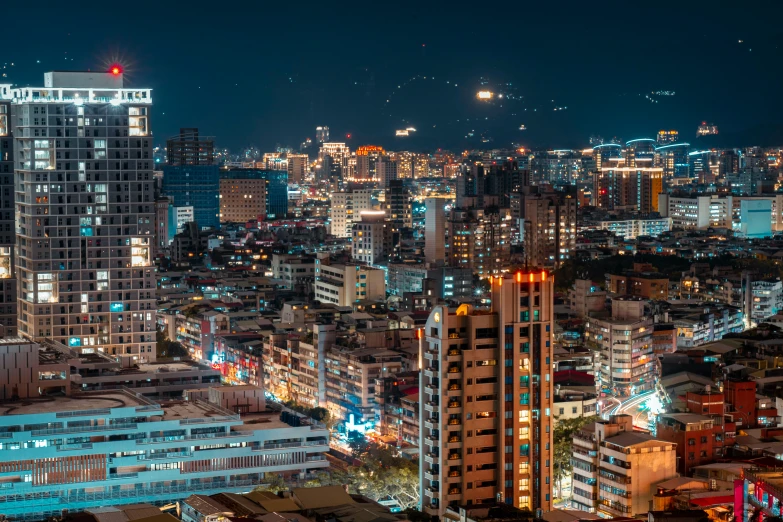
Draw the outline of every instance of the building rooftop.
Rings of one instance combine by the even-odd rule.
[[[148,406],[153,404],[144,399],[129,392],[117,391],[110,392],[90,392],[73,395],[69,397],[54,396],[37,399],[30,398],[14,401],[5,401],[0,404],[0,415],[18,415],[56,413],[105,409],[142,406]]]

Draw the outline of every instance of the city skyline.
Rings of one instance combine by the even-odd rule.
[[[768,65],[780,55],[780,33],[773,25],[775,6],[763,12],[698,5],[678,6],[677,30],[664,34],[656,20],[665,20],[666,12],[651,6],[629,6],[609,2],[596,9],[571,4],[555,14],[542,8],[501,5],[479,12],[494,30],[468,25],[474,6],[456,4],[447,10],[431,6],[419,8],[413,18],[404,5],[392,10],[370,6],[313,7],[297,11],[285,6],[246,7],[235,4],[217,11],[198,1],[186,14],[172,6],[147,4],[153,17],[165,28],[165,20],[175,17],[179,21],[148,40],[138,40],[136,26],[110,14],[94,13],[97,28],[88,34],[63,29],[80,9],[59,10],[57,29],[45,18],[39,28],[44,36],[4,55],[3,82],[32,85],[44,70],[103,70],[120,63],[130,86],[151,87],[155,92],[156,142],[161,143],[183,126],[198,126],[231,150],[254,144],[271,151],[276,144],[295,147],[319,125],[330,125],[334,142],[349,135],[352,147],[373,142],[394,150],[524,146],[580,146],[592,134],[630,139],[666,128],[678,128],[683,136],[694,136],[701,121],[714,122],[725,136],[740,136],[738,145],[768,145],[757,138],[780,139],[774,115],[781,107],[775,91],[780,73]],[[225,110],[200,110],[193,116],[192,107],[218,99]],[[196,33],[209,36],[209,48],[191,52]],[[487,89],[507,96],[487,101],[477,99],[476,92]],[[407,138],[395,138],[395,130],[412,126],[418,130]],[[10,27],[6,35],[11,42],[21,37],[22,28]],[[628,20],[635,20],[632,34],[616,32]],[[45,52],[56,40],[63,54]],[[389,34],[375,30],[380,23],[394,29]],[[244,29],[239,20],[259,20]],[[257,45],[247,45],[245,36],[257,39]],[[498,21],[510,19],[508,31]],[[20,8],[10,5],[10,18]],[[340,25],[350,30],[331,31]],[[259,34],[249,28],[263,26]]]

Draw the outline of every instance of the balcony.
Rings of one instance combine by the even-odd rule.
[[[429,468],[425,470],[424,475],[425,479],[433,481],[435,481],[439,480],[439,471],[435,468]]]

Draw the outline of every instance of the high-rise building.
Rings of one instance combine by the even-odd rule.
[[[655,147],[656,141],[651,138],[639,138],[626,141],[625,158],[624,166],[635,168],[649,168],[653,166],[655,155]]]
[[[434,264],[440,261],[445,262],[446,251],[445,250],[446,217],[445,208],[446,200],[441,198],[425,198],[425,258],[429,263]]]
[[[13,138],[11,128],[11,100],[4,99],[12,85],[0,85],[0,332],[1,336],[13,337],[17,336],[17,296],[16,261],[14,249],[15,237],[14,171],[15,165],[14,161]]]
[[[261,178],[252,179],[222,178],[220,182],[220,223],[241,223],[266,217],[266,204],[266,180]]]
[[[386,191],[385,198],[385,205],[387,218],[396,233],[403,228],[412,228],[412,207],[410,193],[403,180],[399,180],[393,179],[390,183]]]
[[[168,250],[170,240],[169,219],[170,200],[166,197],[162,197],[155,200],[155,233],[153,253],[153,257],[156,257],[160,254]]]
[[[353,224],[352,251],[352,259],[370,264],[374,264],[383,261],[393,248],[391,226],[386,220],[385,211],[362,211],[359,215],[361,219]]]
[[[674,130],[660,130],[657,135],[657,142],[659,145],[663,145],[677,142],[679,140],[679,136],[678,131]]]
[[[615,166],[624,162],[622,146],[616,143],[604,143],[594,146],[593,149],[594,169],[599,171],[603,168]]]
[[[244,169],[236,168],[220,172],[220,187],[236,187],[237,194],[244,199],[245,194],[249,199],[260,197],[263,191],[265,213],[266,217],[279,219],[287,217],[288,207],[288,172],[284,170]],[[262,205],[248,204],[245,210],[260,210]],[[238,182],[232,185],[231,181]],[[262,191],[261,184],[265,185]]]
[[[533,267],[557,268],[571,257],[576,247],[577,217],[577,200],[574,194],[563,192],[548,193],[527,195],[524,200],[525,207],[524,240],[526,266]]]
[[[664,178],[686,178],[690,176],[689,149],[690,143],[678,142],[660,146],[656,148],[654,166],[659,167],[663,169]]]
[[[155,233],[155,206],[152,149],[149,115],[152,101],[150,89],[123,89],[122,73],[56,72],[45,74],[44,86],[10,89],[6,96],[10,99],[16,168],[16,200],[26,203],[17,205],[17,273],[19,286],[19,334],[29,339],[52,338],[78,351],[99,351],[140,362],[155,360],[155,278],[151,257]]]
[[[309,171],[309,158],[307,154],[294,154],[290,153],[287,155],[288,165],[287,164],[288,172],[288,179],[289,183],[301,184],[306,181],[307,175]]]
[[[367,189],[360,189],[343,192],[336,192],[332,193],[330,214],[331,234],[337,237],[352,237],[352,228],[354,223],[359,221],[361,212],[372,210],[371,191]]]
[[[387,156],[379,159],[375,165],[375,175],[380,187],[388,189],[392,180],[397,180],[399,176],[398,173],[398,162],[395,160],[390,160]]]
[[[593,173],[593,191],[594,205],[607,210],[628,210],[646,214],[657,211],[659,194],[663,192],[663,169],[646,167],[609,167]]]
[[[380,179],[377,173],[377,164],[384,158],[385,152],[381,146],[368,145],[357,147],[356,154],[356,160],[355,179],[365,181],[376,180]]]
[[[481,278],[499,275],[509,267],[512,226],[511,212],[505,209],[489,212],[482,209],[453,209],[446,224],[447,235],[446,242],[446,264],[453,267],[470,268]]]
[[[653,319],[644,315],[645,298],[633,296],[612,298],[612,311],[610,317],[588,317],[586,325],[586,344],[597,351],[600,358],[599,387],[602,392],[615,396],[626,397],[647,390],[652,390],[655,385],[655,368],[652,339],[653,327]]]
[[[167,139],[167,165],[212,165],[214,162],[214,140],[210,137],[200,137],[199,132],[197,128],[180,128],[180,135]]]
[[[739,156],[735,150],[728,149],[730,150],[725,150],[720,153],[718,175],[721,177],[734,173],[739,172]]]
[[[316,142],[320,144],[325,143],[330,141],[329,132],[329,126],[320,126],[316,128]]]
[[[350,151],[345,143],[341,143],[323,142],[319,151],[320,168],[322,179],[341,180],[347,173],[348,162],[350,155]]]
[[[420,347],[421,383],[420,455],[422,508],[428,513],[442,516],[447,506],[490,503],[500,499],[517,507],[537,512],[550,510],[552,505],[552,442],[554,385],[552,381],[553,280],[546,272],[508,274],[492,279],[492,312],[476,312],[467,304],[455,309],[436,305],[426,322]]]

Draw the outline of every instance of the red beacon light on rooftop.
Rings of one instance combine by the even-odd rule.
[[[121,66],[117,64],[110,66],[109,73],[115,76],[116,76],[120,75],[123,71]]]

